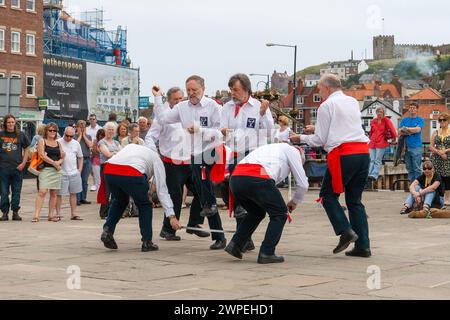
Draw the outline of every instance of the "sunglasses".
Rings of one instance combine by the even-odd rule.
[[[75,136],[71,135],[67,135],[66,133],[65,137],[69,138],[73,138]]]
[[[438,122],[442,122],[449,121],[447,119],[439,119]]]
[[[423,170],[431,170],[434,168],[430,167],[423,167]]]
[[[49,129],[48,132],[57,132],[57,130],[51,129]]]

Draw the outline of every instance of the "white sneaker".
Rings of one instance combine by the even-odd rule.
[[[90,191],[96,191],[97,189],[97,188],[94,184],[92,187],[91,185]]]

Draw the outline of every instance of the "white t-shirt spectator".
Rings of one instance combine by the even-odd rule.
[[[78,158],[83,158],[83,155],[80,143],[73,139],[69,142],[67,142],[62,138],[57,140],[60,144],[64,153],[65,153],[65,157],[61,167],[61,171],[63,175],[67,175],[70,176],[74,175],[78,173],[78,168],[77,166]]]
[[[275,142],[289,142],[289,137],[291,130],[288,126],[284,131],[280,131],[280,129],[277,130],[275,137]]]

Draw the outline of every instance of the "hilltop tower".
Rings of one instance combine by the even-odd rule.
[[[374,60],[390,59],[394,58],[394,54],[395,40],[393,35],[391,36],[384,36],[380,35],[373,38],[373,52]]]

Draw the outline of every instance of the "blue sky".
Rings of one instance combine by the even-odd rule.
[[[427,43],[435,45],[450,42],[450,20],[447,14],[450,10],[450,3],[442,0],[390,0],[343,0],[339,1],[325,0],[305,1],[283,0],[272,1],[264,0],[172,0],[159,1],[129,0],[65,0],[68,11],[76,16],[78,12],[98,8],[104,8],[107,27],[113,29],[120,25],[128,28],[128,49],[134,67],[141,67],[141,95],[151,95],[151,86],[156,83],[166,90],[172,86],[184,87],[184,81],[190,74],[199,74],[206,79],[206,94],[214,94],[216,89],[226,89],[229,76],[237,72],[270,74],[274,71],[293,73],[293,49],[277,47],[267,48],[264,43],[271,42],[298,45],[297,70],[312,65],[335,60],[349,59],[352,49],[356,58],[362,58],[366,49],[368,58],[372,58],[372,36],[380,34],[394,34],[398,43]],[[252,81],[254,88],[264,78],[254,77]]]

